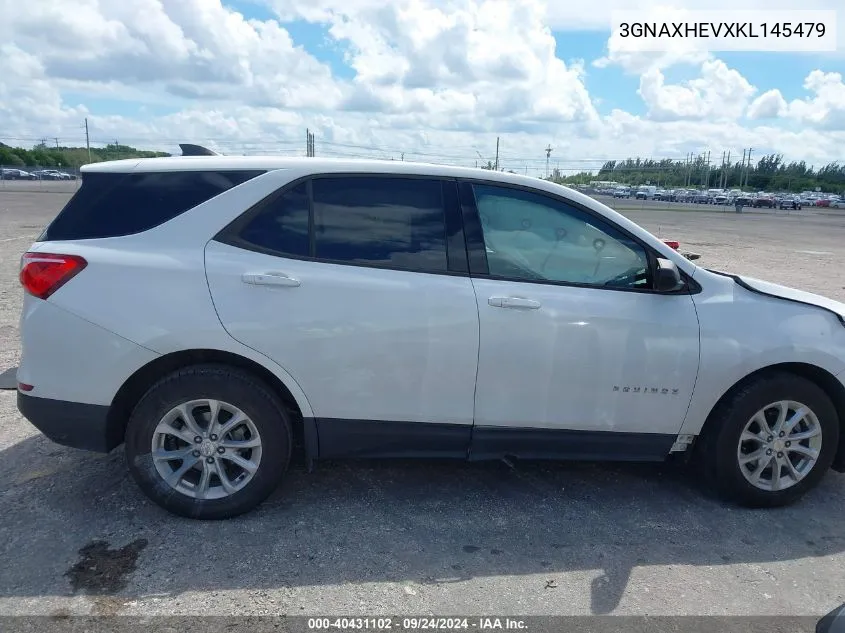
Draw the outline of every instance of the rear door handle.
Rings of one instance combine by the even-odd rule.
[[[253,285],[284,287],[297,287],[301,285],[300,281],[285,274],[280,272],[265,272],[261,273],[244,273],[242,276],[242,282]]]
[[[529,299],[517,297],[497,297],[495,296],[488,299],[489,306],[516,309],[528,309],[535,310],[541,308],[541,303],[537,301]]]

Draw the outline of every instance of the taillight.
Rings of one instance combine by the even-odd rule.
[[[46,299],[88,265],[86,260],[80,256],[31,252],[26,252],[21,259],[20,281],[25,290],[36,297]]]
[[[664,240],[664,243],[668,245],[671,249],[678,250],[680,246],[680,245],[678,241],[670,240]]]

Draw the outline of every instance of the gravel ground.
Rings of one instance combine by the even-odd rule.
[[[126,475],[122,452],[102,456],[60,447],[44,439],[16,412],[14,391],[0,392],[0,460],[7,474],[0,482],[0,615],[136,614],[475,614],[822,615],[845,601],[845,476],[831,473],[817,491],[792,508],[751,512],[724,505],[700,492],[694,476],[678,465],[472,464],[441,462],[367,462],[321,463],[312,475],[297,465],[273,497],[253,514],[227,522],[201,523],[172,517],[146,501]],[[837,269],[845,242],[845,218],[806,212],[796,214],[626,210],[627,214],[651,230],[703,255],[700,263],[775,280],[844,300],[845,292]],[[17,328],[21,294],[16,281],[19,256],[69,195],[0,191],[0,370],[16,365],[19,355]]]

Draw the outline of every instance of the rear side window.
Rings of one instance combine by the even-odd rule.
[[[250,248],[282,256],[305,257],[329,262],[384,267],[423,272],[447,272],[446,228],[442,182],[436,179],[366,176],[315,177],[311,182],[311,216],[309,212],[308,183],[302,182],[292,188],[269,197],[223,232],[223,241],[242,248]]]
[[[313,224],[315,248],[314,257],[320,260],[368,265],[377,265],[423,272],[446,272],[447,268],[445,218],[441,182],[437,180],[406,178],[352,177],[326,177],[313,180]]]
[[[280,194],[274,194],[259,203],[253,218],[243,229],[238,236],[240,240],[278,254],[305,257],[309,256],[309,205],[307,184],[303,182],[293,188]]]
[[[230,189],[263,173],[259,171],[232,170],[228,171],[184,171],[125,173],[104,173],[94,172],[85,174],[80,188],[42,235],[38,241],[75,240],[124,236],[149,230]]]

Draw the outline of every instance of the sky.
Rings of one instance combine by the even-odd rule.
[[[305,155],[306,128],[312,130],[319,156],[363,156],[469,165],[494,159],[498,136],[501,167],[542,176],[550,146],[550,165],[567,173],[597,168],[603,161],[633,157],[678,159],[707,152],[715,164],[729,151],[735,162],[747,147],[755,158],[773,152],[818,166],[845,158],[845,9],[839,10],[836,52],[712,52],[675,47],[663,52],[629,50],[611,35],[611,12],[617,9],[660,12],[707,8],[713,13],[746,8],[765,19],[767,9],[795,8],[795,0],[604,0],[600,2],[559,0],[123,0],[0,0],[0,142],[27,147],[45,139],[51,144],[84,145],[87,117],[92,145],[114,142],[178,153],[178,142],[202,143],[223,153]],[[836,9],[842,0],[801,0],[801,9]]]

